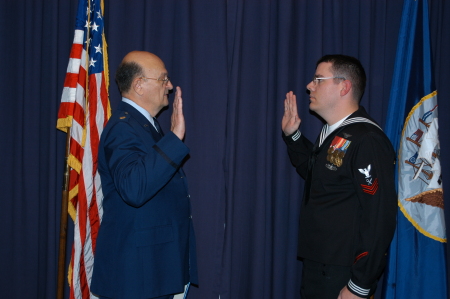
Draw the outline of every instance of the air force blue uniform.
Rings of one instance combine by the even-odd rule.
[[[91,289],[93,294],[114,298],[150,298],[182,292],[188,282],[197,283],[195,244],[189,196],[186,178],[180,165],[189,152],[185,144],[171,131],[162,137],[156,130],[146,117],[129,104],[121,102],[109,121],[102,134],[99,148],[98,163],[104,197],[103,204],[103,217],[96,244],[94,267]]]

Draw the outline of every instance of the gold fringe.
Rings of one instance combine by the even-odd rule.
[[[73,222],[77,221],[76,220],[76,209],[70,201],[69,200],[68,209],[68,213],[72,219]]]
[[[69,192],[68,205],[68,213],[71,217],[74,222],[75,222],[76,218],[76,212],[77,214],[76,207],[72,204],[71,199],[78,195],[79,191],[78,188],[78,184],[72,188]]]
[[[427,232],[423,229],[420,226],[407,212],[399,200],[398,205],[400,209],[404,215],[412,224],[416,229],[424,235],[430,238],[440,242],[444,243],[448,242],[446,238],[441,238],[434,236]],[[421,98],[421,100],[412,108],[407,117],[405,120],[402,132],[402,137],[404,136],[407,126],[408,123],[410,119],[413,115],[416,109],[418,109],[423,103],[425,101],[437,95],[437,91],[435,91]],[[398,156],[398,160],[400,161],[401,160],[402,152],[402,148],[403,138],[401,138],[401,139]],[[398,163],[398,173],[400,173],[400,167],[401,163]]]
[[[70,154],[67,161],[68,165],[76,171],[77,171],[78,174],[80,174],[82,168],[82,164],[76,157],[71,154]]]
[[[425,101],[437,95],[437,90],[430,94],[423,97],[421,99],[411,110],[406,118],[404,123],[401,137],[402,137],[400,140],[400,144],[398,156],[398,161],[401,161],[402,146],[403,140],[403,136],[404,136],[407,126],[407,124],[414,113],[416,109],[418,109],[423,103]],[[400,167],[401,163],[398,163],[398,173],[400,173]]]
[[[71,282],[72,283],[71,279],[73,274],[73,269],[72,262],[71,260],[68,268],[68,275],[67,277],[69,286],[72,287],[72,286]]]
[[[73,118],[74,117],[70,115],[65,118],[59,118],[57,121],[57,123],[56,128],[66,133],[67,133],[69,127],[72,127]]]
[[[406,210],[403,206],[400,201],[398,201],[398,205],[404,215],[412,224],[416,229],[424,235],[434,240],[438,241],[442,243],[446,243],[448,239],[444,238],[440,238],[433,235],[432,235],[426,231],[408,214]]]
[[[104,70],[105,80],[107,95],[108,100],[107,101],[107,120],[108,118],[108,121],[112,114],[111,109],[109,98],[109,72],[108,55],[107,48],[108,46],[106,41],[106,37],[103,29],[102,35],[102,39],[104,52],[103,58]],[[101,8],[103,16],[104,18],[104,0],[101,0]]]

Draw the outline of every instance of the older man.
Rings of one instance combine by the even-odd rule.
[[[155,118],[161,110],[169,104],[168,93],[173,88],[163,61],[152,53],[136,51],[125,56],[116,73],[116,81],[122,96],[121,102],[109,121],[102,134],[99,148],[98,161],[104,197],[103,204],[104,213],[97,240],[91,291],[102,298],[173,298],[174,294],[183,292],[185,285],[190,282],[197,283],[195,244],[190,206],[190,200],[185,175],[180,166],[190,151],[182,141],[185,133],[185,123],[182,106],[181,88],[177,87],[171,120],[171,131],[164,134]]]
[[[297,171],[306,181],[300,217],[298,254],[303,260],[303,270],[301,291],[302,299],[353,298],[367,298],[375,291],[377,280],[385,267],[385,255],[392,238],[395,228],[397,202],[394,181],[394,168],[395,154],[390,142],[381,129],[359,104],[365,88],[366,80],[365,72],[360,62],[355,58],[343,55],[329,55],[321,58],[317,63],[316,71],[312,80],[307,86],[310,98],[310,110],[319,115],[326,123],[314,145],[299,132],[300,121],[297,112],[296,96],[291,92],[287,93],[284,105],[285,111],[282,122],[283,137],[287,145],[290,158]]]

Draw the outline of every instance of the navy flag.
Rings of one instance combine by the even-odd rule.
[[[440,158],[440,149],[438,131],[438,114],[437,91],[434,87],[430,44],[427,0],[405,0],[400,29],[387,121],[385,131],[398,153],[397,173],[398,185],[398,222],[396,232],[390,248],[388,264],[385,274],[384,298],[447,298],[447,279],[445,253],[446,233],[444,218],[444,208]]]

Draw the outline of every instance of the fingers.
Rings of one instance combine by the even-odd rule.
[[[290,135],[296,131],[299,127],[301,121],[298,115],[296,100],[296,98],[295,94],[291,91],[286,94],[286,98],[284,102],[284,114],[282,120],[282,129],[286,136]]]
[[[297,110],[296,95],[291,91],[288,93],[290,101],[288,102],[290,102],[290,106],[289,106],[291,111],[294,111],[296,114]]]
[[[296,95],[291,91],[286,94],[286,98],[284,103],[285,107],[285,114],[287,114],[293,116],[297,115],[297,112]]]
[[[182,93],[181,88],[177,86],[176,88],[176,92],[175,97],[173,104],[173,111],[171,119],[171,129],[174,134],[181,140],[184,138],[185,130],[185,122],[183,112],[183,105],[182,96],[181,98]]]
[[[177,113],[182,113],[182,92],[180,87],[178,85],[176,88],[176,91],[174,103],[174,111],[175,109]]]

